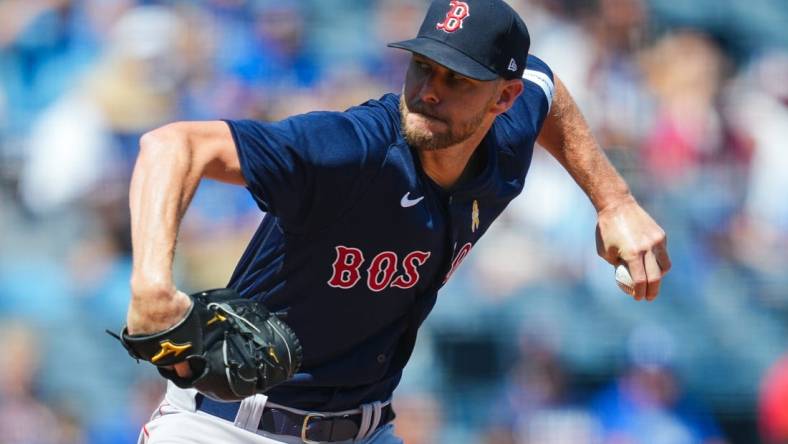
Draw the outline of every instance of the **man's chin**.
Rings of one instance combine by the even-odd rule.
[[[423,120],[425,121],[414,122],[414,124],[409,126],[409,130],[407,132],[413,135],[413,139],[418,140],[420,144],[429,147],[437,145],[442,145],[446,140],[450,138],[448,134],[448,127],[442,122],[435,120]]]
[[[448,147],[449,145],[445,139],[429,131],[419,131],[411,129],[411,130],[405,132],[405,138],[409,145],[421,151],[432,151],[442,149]]]
[[[403,120],[405,138],[409,145],[419,150],[426,151],[430,151],[440,149],[447,146],[447,139],[448,124],[442,120],[422,114],[409,111]]]

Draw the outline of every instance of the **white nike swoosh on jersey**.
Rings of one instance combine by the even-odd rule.
[[[402,198],[400,202],[401,206],[405,208],[411,207],[419,203],[424,197],[424,196],[419,197],[415,199],[410,199],[409,196],[409,192],[406,192],[406,193]]]

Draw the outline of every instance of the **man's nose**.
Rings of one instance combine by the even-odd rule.
[[[435,73],[431,73],[426,77],[422,83],[419,93],[419,97],[422,102],[430,104],[438,104],[440,101],[440,97],[438,93],[438,81],[437,77]]]

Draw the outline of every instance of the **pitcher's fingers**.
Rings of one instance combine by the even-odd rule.
[[[192,371],[188,362],[184,361],[173,365],[174,370],[175,370],[179,377],[184,378],[188,378],[192,376]]]
[[[626,261],[626,263],[633,281],[633,286],[634,292],[633,297],[638,301],[642,300],[646,297],[647,291],[647,275],[644,264],[643,255],[638,255],[634,259]]]
[[[601,236],[601,231],[599,225],[597,224],[595,232],[595,239],[597,252],[599,256],[612,265],[616,266],[620,261],[618,250],[619,249],[615,248],[607,249],[605,246]]]
[[[661,268],[653,251],[649,250],[644,254],[644,262],[647,278],[647,285],[646,300],[651,301],[657,297],[660,287],[663,273]]]
[[[668,254],[666,246],[663,244],[657,246],[653,249],[656,260],[660,268],[663,275],[669,271],[672,265],[671,261]]]

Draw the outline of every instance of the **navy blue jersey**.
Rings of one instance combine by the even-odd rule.
[[[415,331],[433,307],[439,289],[509,202],[521,192],[536,138],[549,109],[553,90],[552,73],[540,59],[530,56],[524,78],[525,90],[508,112],[498,117],[478,149],[485,166],[479,175],[449,192],[436,185],[422,170],[417,153],[405,141],[400,130],[399,95],[389,94],[343,112],[314,112],[271,123],[251,121],[229,121],[249,191],[266,214],[228,283],[243,295],[263,301],[270,310],[285,313],[285,319],[300,339],[304,350],[303,374],[267,393],[272,401],[302,409],[332,411],[354,408],[363,403],[390,398],[415,340]]]

